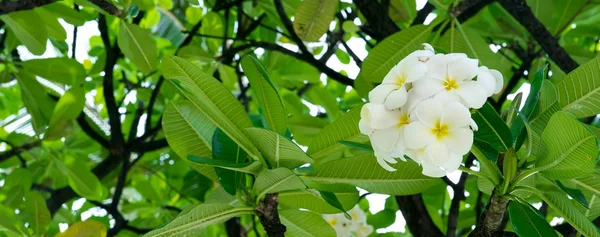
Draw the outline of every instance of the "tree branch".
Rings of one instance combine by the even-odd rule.
[[[262,200],[257,208],[259,218],[268,236],[273,237],[283,237],[286,231],[286,227],[281,223],[278,212],[278,193],[272,194],[267,194],[263,201]]]
[[[460,177],[459,181],[456,185],[452,186],[454,195],[451,204],[449,211],[448,220],[448,224],[446,234],[447,237],[452,237],[456,236],[456,230],[459,218],[460,202],[466,198],[464,193],[465,191],[465,186],[469,173],[463,172]],[[465,167],[471,167],[475,158],[471,153],[465,162]]]
[[[274,0],[274,3],[278,14],[284,26],[290,35],[292,40],[296,43],[299,49],[302,54],[311,54],[306,47],[303,42],[297,34],[294,29],[292,23],[290,19],[287,15],[284,8],[282,3],[281,0]]]
[[[41,145],[41,141],[36,141],[31,143],[27,143],[20,146],[13,146],[11,150],[6,151],[2,153],[0,153],[0,162],[2,162],[16,155],[19,155],[21,152],[26,151],[32,149]],[[11,146],[13,145],[9,144],[7,144]]]
[[[5,0],[0,3],[0,15],[8,14],[9,13],[18,11],[29,10],[49,4],[56,2],[56,0],[23,0],[13,1]]]
[[[382,4],[378,3],[378,1],[368,0],[354,0],[353,2],[365,17],[367,20],[367,26],[362,29],[373,38],[380,41],[396,32],[400,31],[400,28],[390,19],[387,11],[388,7],[382,1]]]
[[[558,42],[538,19],[534,15],[531,10],[526,4],[524,0],[497,0],[522,26],[524,26],[548,55],[548,57],[552,60],[567,74],[579,66],[564,49],[560,46]]]
[[[81,128],[89,137],[97,142],[102,146],[106,148],[109,148],[109,142],[106,138],[95,131],[88,122],[85,117],[85,113],[81,112],[77,118],[77,122],[78,124]]]
[[[428,213],[420,193],[415,195],[403,196],[396,196],[396,201],[406,221],[408,228],[413,236],[417,236],[438,237],[444,236],[440,229],[436,226]]]
[[[469,236],[478,237],[490,237],[495,236],[496,232],[501,231],[500,227],[501,227],[505,212],[509,201],[508,199],[504,199],[492,193],[490,200],[486,207],[486,209],[483,213],[476,226],[475,230],[469,234]]]
[[[110,14],[118,17],[122,17],[124,13],[123,10],[122,10],[118,8],[114,5],[104,0],[88,0],[105,11]]]
[[[435,8],[431,3],[427,2],[423,8],[417,12],[417,15],[411,24],[411,26],[422,24],[423,24],[426,18]]]

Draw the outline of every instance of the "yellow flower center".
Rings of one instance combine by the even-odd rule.
[[[438,122],[436,122],[434,126],[431,130],[432,134],[434,134],[438,140],[440,140],[445,137],[449,135],[449,130],[447,125],[446,124],[442,124],[439,120]]]
[[[442,84],[448,92],[449,91],[453,89],[458,89],[458,87],[459,87],[457,82],[456,79],[452,78],[446,78],[446,80],[444,80]]]
[[[398,88],[402,87],[406,81],[406,75],[405,77],[404,73],[401,73],[403,74],[396,79],[396,84]]]
[[[330,220],[329,219],[329,223],[331,226],[335,226],[337,222],[337,219],[333,218]]]
[[[411,122],[409,117],[408,114],[409,113],[403,113],[399,118],[398,128],[399,128],[410,123]]]

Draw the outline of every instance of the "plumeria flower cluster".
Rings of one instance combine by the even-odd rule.
[[[395,170],[390,164],[396,164],[398,159],[405,161],[405,154],[423,167],[423,174],[434,177],[441,177],[458,169],[462,161],[462,156],[468,153],[473,143],[473,131],[477,131],[477,124],[472,120],[470,110],[482,108],[488,97],[501,91],[503,84],[503,77],[498,71],[479,65],[478,60],[469,58],[463,53],[435,54],[433,47],[428,44],[423,44],[424,49],[415,51],[400,61],[385,77],[382,82],[369,93],[369,102],[362,107],[359,125],[361,133],[369,136],[378,162],[384,169],[391,171]]]
[[[351,217],[351,219],[347,219],[343,213],[337,214],[331,214],[323,215],[323,218],[333,227],[336,232],[337,236],[352,237],[366,237],[373,232],[373,227],[367,224],[366,215],[364,211],[360,209],[358,205],[351,209],[348,213]]]

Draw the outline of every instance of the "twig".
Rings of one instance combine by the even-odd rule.
[[[118,17],[122,17],[124,13],[123,10],[122,10],[118,8],[114,5],[106,1],[102,0],[88,0],[99,7],[105,11],[110,14]]]
[[[56,0],[25,0],[13,1],[5,0],[0,3],[0,15],[8,14],[9,13],[18,11],[29,10],[42,6],[56,2]]]
[[[2,141],[8,144],[13,149],[0,153],[0,162],[2,162],[12,157],[12,156],[19,155],[21,152],[26,151],[32,149],[41,145],[41,141],[36,141],[31,143],[27,143],[20,146],[15,146],[11,145],[11,143],[4,141]]]
[[[288,17],[286,13],[281,0],[274,0],[275,7],[280,18],[284,26],[290,35],[290,39],[296,43],[299,49],[302,54],[311,54],[306,47],[303,42],[300,38],[296,33],[294,29],[291,21]]]
[[[341,43],[344,47],[346,50],[346,51],[352,58],[355,63],[359,68],[362,67],[362,61],[352,50],[347,44],[346,42],[342,40]]]
[[[396,32],[400,31],[400,29],[389,17],[387,10],[389,6],[389,0],[387,3],[383,2],[381,4],[377,1],[369,0],[354,0],[353,2],[365,17],[367,20],[367,25],[362,29],[373,38],[380,41]]]
[[[422,24],[423,24],[428,15],[435,9],[434,5],[428,2],[426,2],[425,6],[420,10],[417,13],[417,15],[411,24],[411,26]]]

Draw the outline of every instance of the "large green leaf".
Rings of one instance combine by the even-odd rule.
[[[473,120],[477,123],[479,129],[474,134],[474,139],[478,141],[484,142],[489,144],[496,150],[501,152],[505,151],[513,145],[511,132],[506,123],[502,120],[493,107],[487,102],[481,109],[475,110],[475,112],[472,116]]]
[[[563,80],[556,84],[556,88],[558,96],[558,102],[563,111],[567,112],[578,118],[590,116],[600,113],[600,104],[597,102],[600,101],[600,83],[597,78],[600,78],[600,58],[595,58],[577,68],[566,76]]]
[[[224,132],[250,155],[253,159],[258,160],[262,159],[256,148],[246,136],[242,130],[248,127],[252,127],[252,123],[241,104],[237,100],[224,86],[215,79],[205,73],[195,65],[181,58],[167,56],[162,59],[162,69],[164,77],[169,79],[181,94],[188,99],[195,108]]]
[[[314,158],[318,162],[324,162],[328,160],[342,158],[345,149],[349,149],[348,147],[340,143],[341,140],[363,143],[368,141],[368,137],[361,134],[358,127],[358,123],[360,119],[360,111],[362,106],[360,106],[351,110],[338,120],[324,127],[313,140],[308,149],[307,154]]]
[[[283,104],[276,89],[273,84],[272,84],[266,71],[260,62],[254,56],[250,55],[243,58],[241,64],[244,71],[248,79],[255,96],[259,104],[265,120],[267,128],[281,135],[285,134],[287,126],[286,125],[287,115],[284,109]]]
[[[280,210],[279,213],[282,222],[287,228],[285,236],[294,237],[335,237],[336,233],[334,229],[319,215],[313,212],[296,210],[290,209],[285,210]]]
[[[26,11],[21,11],[13,12],[9,14],[0,16],[0,18],[10,29],[13,32],[17,39],[21,41],[30,52],[36,55],[42,55],[46,50],[46,42],[48,38],[48,33],[45,27],[40,27],[39,24],[43,22],[40,16],[33,10],[28,10]]]
[[[186,158],[190,155],[195,155],[201,157],[212,158],[212,137],[216,127],[213,122],[209,120],[206,116],[189,101],[185,100],[179,100],[169,104],[165,110],[162,124],[168,144],[178,156],[185,160],[194,169],[205,176],[213,180],[218,180],[214,168],[210,166],[188,162]]]
[[[321,196],[320,192],[314,189],[307,189],[305,190],[298,190],[282,192],[278,195],[280,208],[287,209],[305,209],[324,214],[331,214],[343,212],[343,211],[331,205]],[[339,188],[334,193],[345,211],[347,211],[354,207],[357,202],[359,197],[358,192],[354,187],[349,185],[335,184]]]
[[[254,184],[253,192],[257,197],[257,201],[261,199],[265,195],[271,193],[276,193],[291,190],[305,189],[306,187],[300,178],[290,170],[282,167],[271,170],[265,170],[258,175]]]
[[[245,152],[232,140],[220,129],[216,129],[213,138],[213,159],[216,161],[225,161],[230,162],[236,164],[240,164],[244,162],[247,156],[246,152]],[[221,184],[226,191],[231,195],[235,195],[238,187],[241,183],[243,177],[243,173],[232,170],[220,168],[216,167],[215,170]]]
[[[518,150],[522,144],[525,137],[522,133],[531,116],[534,111],[537,104],[538,103],[543,82],[546,78],[548,67],[547,65],[544,65],[535,75],[533,80],[531,84],[530,91],[528,96],[523,107],[519,113],[525,118],[523,119],[515,119],[511,125],[510,124],[510,128],[515,144],[515,150]],[[528,128],[527,132],[530,133]]]
[[[79,195],[88,199],[93,200],[100,200],[102,197],[102,186],[99,180],[91,171],[87,169],[85,164],[81,160],[77,159],[72,160],[74,163],[70,166],[66,166],[63,162],[54,157],[53,162],[58,170],[66,176],[70,187]]]
[[[66,85],[77,86],[84,82],[84,80],[87,75],[83,66],[74,59],[68,58],[47,58],[43,59],[33,59],[21,63],[21,66],[26,70],[36,75],[44,78],[48,80]]]
[[[157,64],[157,48],[156,43],[150,33],[136,25],[127,23],[123,21],[121,21],[119,33],[117,39],[118,46],[126,57],[133,61],[135,64],[144,74],[148,74],[156,70]]]
[[[417,25],[393,34],[377,44],[369,53],[369,55],[365,58],[359,77],[361,75],[370,82],[381,82],[390,69],[398,63],[405,57],[415,50],[421,49],[421,44],[427,41],[430,30],[427,26]]]
[[[328,91],[324,86],[320,85],[312,85],[305,94],[304,97],[307,101],[313,104],[322,106],[327,112],[327,116],[330,121],[335,121],[339,119],[342,114],[338,104],[337,98]]]
[[[213,203],[208,203],[206,204],[201,204],[188,211],[187,213],[181,214],[168,224],[160,228],[147,233],[143,236],[155,237],[178,236],[186,236],[192,234],[196,235],[200,234],[203,229],[210,225],[224,222],[233,217],[248,214],[253,214],[254,212],[253,207],[239,207],[235,208],[227,204]]]
[[[52,219],[52,217],[46,205],[44,198],[37,192],[32,191],[25,194],[25,202],[24,211],[27,222],[28,221],[30,228],[34,230],[34,236],[42,236],[45,232]]]
[[[564,112],[558,112],[553,115],[548,124],[541,137],[542,141],[541,147],[536,162],[536,169],[540,170],[542,174],[551,179],[567,179],[581,177],[589,174],[594,171],[598,154],[598,148],[595,135],[590,132],[586,127],[573,117]]]
[[[2,218],[0,218],[0,230],[4,231],[4,234],[11,234],[7,236],[29,236],[29,232],[25,229],[21,219],[15,214],[15,210],[11,208],[7,207],[3,205],[0,205],[0,215],[2,215]]]
[[[539,197],[551,207],[557,214],[561,216],[577,230],[585,236],[596,237],[600,236],[600,233],[592,222],[587,219],[585,215],[581,213],[573,206],[572,202],[568,199],[566,195],[556,192],[541,192],[535,189],[531,188],[526,188],[530,191]]]
[[[274,132],[265,129],[257,128],[247,128],[245,130],[263,156],[271,167],[285,167],[291,169],[293,169],[308,163],[312,163],[313,160],[303,152],[301,148],[286,138]]]
[[[85,22],[86,20],[83,15],[71,7],[67,6],[61,2],[56,2],[58,3],[53,3],[40,8],[44,9],[61,18],[66,21],[66,22],[76,26],[82,26]]]
[[[530,123],[532,127],[537,133],[541,134],[550,119],[555,112],[560,111],[560,107],[558,104],[557,96],[555,86],[549,81],[543,81],[541,90],[540,91],[539,99],[538,103],[535,108],[533,113],[530,118]]]
[[[45,89],[35,78],[35,76],[29,73],[21,71],[16,76],[21,92],[22,99],[26,109],[32,118],[32,124],[34,129],[38,134],[43,132],[52,115],[54,103],[47,94]]]
[[[365,155],[328,162],[320,165],[316,171],[310,173],[303,177],[304,180],[331,183],[343,183],[353,185],[374,193],[381,193],[393,195],[406,195],[415,194],[424,191],[435,182],[435,179],[422,175],[420,166],[412,161],[402,162],[392,165],[398,171],[390,172],[384,169],[377,163],[376,157],[372,154]]]
[[[191,155],[186,158],[190,161],[198,164],[207,165],[224,169],[242,172],[257,175],[263,169],[263,165],[260,162],[256,161],[245,163],[235,163],[227,161],[207,158]]]
[[[48,36],[51,39],[62,41],[66,40],[67,37],[65,29],[59,22],[57,17],[50,12],[42,8],[36,8],[34,10],[42,20],[43,24],[45,25]]]
[[[68,134],[67,128],[72,124],[73,120],[77,118],[82,111],[85,105],[85,94],[84,89],[78,86],[70,89],[65,92],[61,97],[54,108],[51,118],[49,122],[49,126],[44,136],[45,139],[58,139]]]
[[[304,0],[296,10],[295,12],[293,26],[295,31],[302,40],[312,42],[319,41],[322,35],[326,33],[329,28],[330,24],[334,17],[339,1],[335,0]]]
[[[509,204],[508,210],[510,217],[511,223],[516,233],[520,236],[532,236],[547,237],[558,236],[554,230],[547,221],[545,221],[544,217],[541,215],[536,210],[529,206],[514,201]]]
[[[591,174],[578,178],[569,180],[571,182],[577,185],[580,190],[586,190],[591,192],[600,197],[600,171],[596,171]]]

